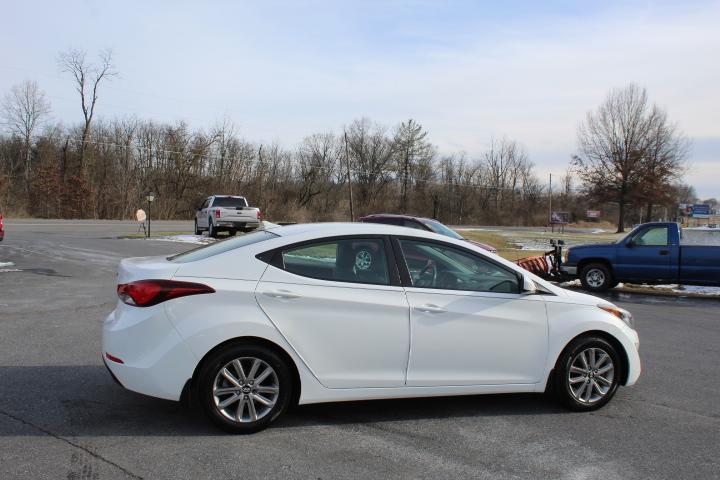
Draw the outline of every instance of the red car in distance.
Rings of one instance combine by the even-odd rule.
[[[436,220],[427,218],[408,215],[394,214],[372,214],[359,218],[359,222],[374,223],[380,223],[406,227],[429,231],[450,237],[456,239],[461,239],[480,247],[492,253],[497,253],[497,249],[493,246],[474,241],[463,237],[453,230]]]

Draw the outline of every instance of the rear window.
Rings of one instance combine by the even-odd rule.
[[[241,197],[215,197],[212,206],[221,207],[247,207],[248,204],[245,198]]]
[[[184,252],[167,258],[170,261],[177,263],[186,263],[205,259],[234,249],[279,237],[277,235],[268,231],[262,230],[231,238]]]

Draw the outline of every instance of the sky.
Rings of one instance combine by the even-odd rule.
[[[0,40],[0,96],[25,79],[36,80],[52,104],[54,120],[69,123],[81,121],[79,102],[70,78],[58,70],[58,53],[70,47],[86,50],[90,60],[102,49],[112,48],[119,76],[102,87],[97,111],[100,118],[137,117],[173,123],[182,120],[197,128],[208,128],[225,119],[232,121],[242,136],[254,142],[277,142],[290,148],[310,133],[340,130],[356,118],[367,117],[390,128],[412,117],[423,125],[441,155],[463,152],[470,157],[480,157],[492,138],[507,136],[523,144],[542,179],[563,175],[575,150],[578,123],[602,102],[610,89],[634,82],[647,88],[650,100],[662,107],[692,142],[686,181],[695,186],[700,198],[720,196],[720,1],[491,1],[261,1],[132,1],[114,2],[63,0],[59,1],[5,2]]]

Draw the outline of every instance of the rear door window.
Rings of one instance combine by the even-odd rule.
[[[376,238],[354,238],[328,241],[320,241],[289,248],[282,251],[282,269],[297,275],[323,280],[384,285],[389,285],[390,280],[384,240]]]

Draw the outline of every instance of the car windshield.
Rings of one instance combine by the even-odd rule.
[[[453,230],[441,223],[435,220],[422,220],[423,224],[427,226],[430,230],[436,233],[447,236],[451,238],[458,239],[463,239],[463,237]]]
[[[202,246],[173,256],[167,257],[168,260],[177,263],[186,263],[204,259],[238,248],[278,237],[278,235],[265,230],[250,233],[237,237],[232,237],[228,239],[207,245]]]
[[[244,207],[248,206],[246,199],[242,197],[215,197],[214,201],[212,206],[217,207]]]

